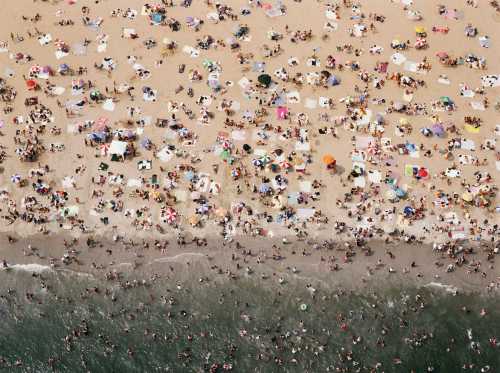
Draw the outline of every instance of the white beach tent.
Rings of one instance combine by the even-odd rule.
[[[111,143],[108,151],[111,156],[113,155],[124,156],[126,152],[127,148],[127,142],[114,140]]]

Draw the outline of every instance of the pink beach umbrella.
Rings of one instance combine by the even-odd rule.
[[[173,224],[177,219],[177,212],[172,208],[170,207],[166,209],[165,214],[165,218],[168,224]]]
[[[288,109],[286,107],[280,106],[277,109],[277,118],[283,120],[281,119],[286,119],[286,117],[288,113]]]
[[[98,132],[103,131],[106,127],[109,121],[107,118],[103,117],[99,117],[95,122],[93,126],[93,130]]]

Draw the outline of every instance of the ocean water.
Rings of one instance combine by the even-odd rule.
[[[498,299],[475,295],[452,295],[440,289],[406,287],[350,292],[324,286],[313,289],[302,281],[272,286],[262,281],[249,279],[199,282],[162,279],[144,285],[129,278],[130,286],[64,273],[12,271],[0,273],[1,288],[0,311],[1,322],[0,343],[0,370],[27,372],[293,372],[500,372],[500,344],[495,346],[491,338],[500,338],[500,304]],[[26,293],[33,294],[31,301],[26,299]],[[481,316],[483,307],[487,313]]]

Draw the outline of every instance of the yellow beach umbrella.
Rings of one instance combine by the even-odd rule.
[[[464,192],[462,195],[462,199],[466,202],[471,202],[473,199],[473,197],[471,193],[469,192]]]

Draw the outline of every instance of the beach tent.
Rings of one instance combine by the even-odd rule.
[[[109,149],[109,153],[111,156],[116,155],[120,156],[124,156],[126,152],[127,148],[127,142],[119,141],[115,140],[111,142]]]
[[[61,217],[65,218],[77,216],[79,211],[79,207],[75,205],[71,205],[73,206],[68,206],[61,209],[60,212]]]
[[[164,148],[160,150],[157,154],[157,157],[163,162],[167,162],[171,160],[174,155],[173,150],[170,146],[165,146]]]
[[[105,132],[93,132],[87,135],[87,136],[89,140],[94,142],[101,143],[105,142],[107,137]]]

